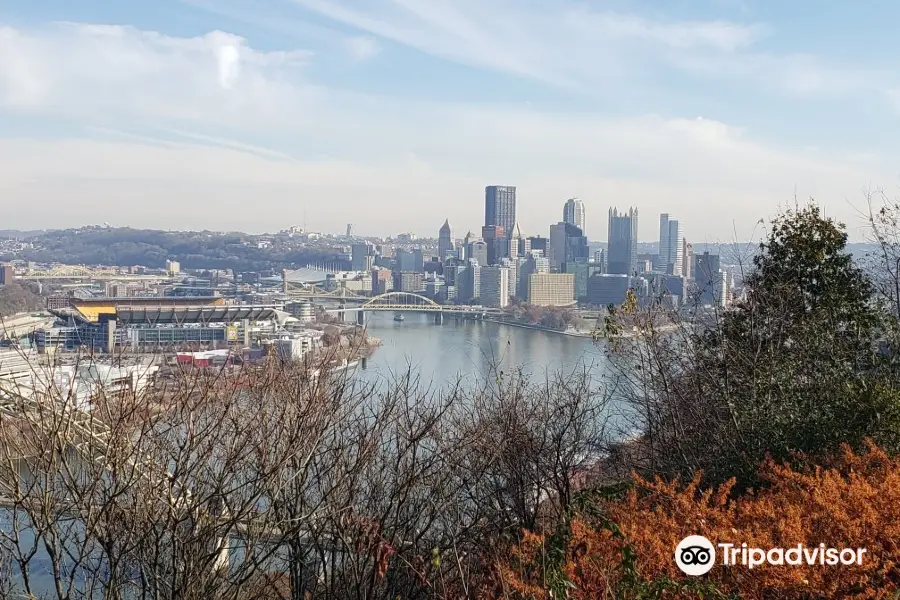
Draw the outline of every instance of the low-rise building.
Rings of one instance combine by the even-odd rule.
[[[588,279],[588,303],[597,306],[620,305],[625,301],[631,278],[626,274],[595,274]]]
[[[575,303],[575,287],[574,274],[564,273],[535,273],[529,275],[528,286],[528,302],[538,306],[569,306]]]
[[[407,271],[399,272],[395,271],[393,275],[393,288],[395,291],[408,292],[418,292],[424,290],[424,274],[420,272],[415,272]]]
[[[371,290],[374,296],[386,293],[393,290],[393,275],[391,270],[386,268],[374,268],[371,272],[371,282],[372,286]]]

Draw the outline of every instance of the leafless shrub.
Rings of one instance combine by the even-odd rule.
[[[95,394],[87,408],[52,386],[28,392],[5,389],[0,414],[0,487],[9,519],[0,529],[0,551],[9,559],[16,593],[55,597],[154,598],[334,598],[458,597],[468,595],[488,548],[514,540],[521,527],[534,528],[542,509],[554,513],[563,509],[606,443],[606,403],[585,369],[532,384],[519,374],[480,386],[458,384],[441,392],[421,382],[413,371],[398,374],[389,382],[369,386],[329,369],[327,354],[316,361],[290,362],[274,360],[232,371],[174,371],[153,389],[142,393]]]

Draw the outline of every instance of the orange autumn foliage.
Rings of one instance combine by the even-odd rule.
[[[847,448],[831,463],[797,470],[767,462],[760,471],[767,486],[758,492],[731,499],[731,483],[714,490],[699,490],[699,476],[686,485],[637,479],[637,485],[622,500],[600,502],[600,512],[619,528],[619,537],[597,517],[583,516],[574,519],[556,575],[564,576],[569,599],[592,599],[638,597],[634,583],[664,589],[661,598],[700,598],[696,585],[711,585],[723,595],[752,599],[852,598],[857,599],[896,598],[900,593],[900,462],[872,445],[864,455],[855,455]],[[861,566],[762,565],[751,570],[744,566],[723,567],[718,549],[716,566],[705,576],[693,579],[682,574],[674,563],[674,550],[679,541],[692,533],[705,536],[715,544],[727,542],[761,548],[817,547],[821,543],[834,548],[867,548]],[[528,534],[499,571],[505,588],[524,598],[550,598],[548,583],[555,576],[546,558],[551,538]],[[630,573],[623,565],[623,548],[635,556]],[[622,593],[624,583],[630,593]]]

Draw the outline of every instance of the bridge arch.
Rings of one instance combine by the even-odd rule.
[[[360,308],[364,309],[369,308],[376,308],[382,306],[418,306],[437,310],[441,310],[444,307],[431,299],[416,293],[396,291],[391,291],[374,297],[362,304]]]

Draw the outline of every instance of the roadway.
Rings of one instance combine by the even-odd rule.
[[[30,314],[22,313],[11,317],[0,318],[0,338],[7,337],[13,338],[26,335],[37,329],[51,327],[56,320],[56,317],[49,315],[39,317],[35,317]]]

